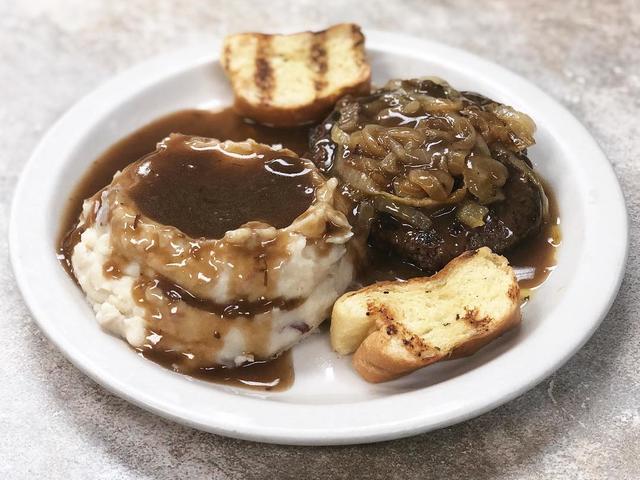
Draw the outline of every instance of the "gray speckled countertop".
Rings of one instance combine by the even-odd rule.
[[[431,478],[570,479],[640,478],[640,259],[637,248],[640,231],[640,120],[640,4],[637,0],[595,1],[490,0],[337,2],[138,0],[119,1],[49,0],[15,2],[0,0],[0,245],[0,286],[2,293],[0,323],[0,478],[324,478]],[[620,294],[603,324],[586,346],[552,377],[512,402],[478,418],[450,428],[404,440],[364,446],[320,448],[279,447],[222,438],[177,425],[146,412],[110,394],[79,372],[45,339],[33,322],[15,286],[6,253],[8,208],[16,178],[33,147],[49,126],[76,100],[119,71],[167,49],[207,42],[236,30],[312,29],[345,20],[358,22],[366,27],[404,32],[458,46],[502,64],[542,87],[582,120],[604,148],[621,180],[631,217],[631,244],[628,270]]]

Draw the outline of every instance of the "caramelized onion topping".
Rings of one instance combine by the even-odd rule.
[[[502,189],[509,175],[504,161],[514,164],[540,184],[530,165],[519,159],[534,142],[535,123],[525,114],[474,93],[457,91],[437,77],[411,80],[392,80],[369,96],[357,98],[345,97],[338,102],[334,124],[327,124],[331,140],[336,146],[333,162],[327,169],[340,178],[352,194],[360,199],[377,197],[372,204],[376,210],[386,212],[408,223],[423,226],[427,224],[427,216],[416,209],[436,208],[446,204],[460,204],[459,220],[471,227],[482,225],[487,205],[503,199]]]

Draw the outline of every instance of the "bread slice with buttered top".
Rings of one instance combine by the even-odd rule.
[[[470,355],[520,322],[519,288],[514,272],[504,257],[492,253],[490,249],[485,247],[462,254],[453,260],[441,271],[430,277],[413,279],[406,282],[381,282],[354,292],[345,293],[334,305],[331,322],[331,344],[340,355],[355,352],[353,359],[354,367],[362,377],[371,382],[380,382],[390,380],[443,359]]]
[[[356,24],[339,24],[318,32],[306,32],[287,35],[272,35],[256,33],[243,33],[226,37],[223,45],[222,65],[231,83],[235,97],[235,109],[240,113],[261,123],[277,126],[291,126],[319,120],[331,109],[336,101],[345,94],[364,94],[369,92],[371,75],[364,51],[364,36]]]

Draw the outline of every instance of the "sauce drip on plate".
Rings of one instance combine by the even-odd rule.
[[[556,266],[556,252],[561,242],[559,213],[557,203],[552,190],[545,184],[545,191],[547,195],[549,204],[548,218],[537,234],[523,241],[514,248],[504,254],[516,272],[525,302],[529,293],[542,285]],[[397,280],[404,280],[425,275],[423,271],[414,265],[392,256],[378,249],[370,248],[368,252],[370,261],[360,272],[354,287],[358,288],[378,281]],[[447,224],[447,214],[440,217],[437,221]]]
[[[171,351],[160,351],[143,348],[138,350],[142,356],[171,370],[202,380],[230,386],[248,388],[253,390],[272,391],[284,391],[291,387],[294,381],[294,372],[291,351],[286,351],[275,359],[268,361],[261,361],[253,362],[241,367],[231,368],[204,368],[194,371],[184,372],[177,368],[176,360],[179,360],[179,354]]]

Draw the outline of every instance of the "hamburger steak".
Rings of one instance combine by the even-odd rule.
[[[467,250],[487,246],[497,253],[504,253],[525,239],[538,233],[546,215],[547,201],[542,185],[528,158],[526,149],[533,144],[534,123],[527,115],[475,93],[456,91],[443,80],[442,79],[393,80],[367,97],[346,97],[338,102],[333,112],[311,133],[310,144],[313,160],[325,174],[339,178],[343,195],[353,213],[352,223],[374,248],[396,255],[430,273],[438,270],[455,257]]]

